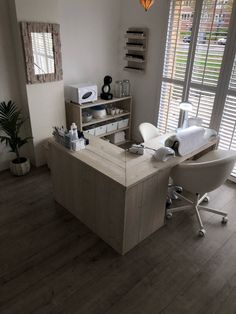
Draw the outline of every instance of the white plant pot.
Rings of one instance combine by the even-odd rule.
[[[10,170],[13,175],[18,176],[23,176],[30,172],[30,162],[28,158],[22,157],[21,158],[22,163],[17,163],[17,159],[12,160],[10,163]]]

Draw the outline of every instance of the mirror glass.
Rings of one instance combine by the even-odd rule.
[[[46,74],[55,73],[54,55],[53,48],[53,44],[52,33],[46,32],[31,32],[31,39],[33,54],[34,69],[35,75],[39,75]]]

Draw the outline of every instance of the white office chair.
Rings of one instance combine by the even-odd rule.
[[[144,142],[145,142],[160,135],[160,132],[153,124],[145,122],[146,123],[141,123],[139,126],[139,131],[142,137]]]
[[[186,201],[189,205],[182,206],[175,208],[168,209],[166,215],[167,220],[171,218],[173,213],[184,210],[193,209],[196,214],[200,228],[198,233],[202,238],[206,233],[198,210],[202,210],[223,216],[222,223],[226,224],[228,220],[227,213],[203,206],[201,204],[204,200],[206,196],[206,193],[214,190],[223,184],[230,175],[234,166],[236,159],[236,152],[230,151],[216,150],[208,153],[194,161],[185,161],[172,169],[171,176],[175,184],[182,186],[184,190],[191,192],[195,196],[193,201],[184,197],[177,193],[178,197]]]
[[[145,122],[146,123],[141,123],[139,126],[139,131],[142,137],[144,142],[148,141],[148,140],[152,139],[161,135],[159,130],[153,124]],[[169,184],[167,201],[166,204],[167,209],[172,203],[172,199],[178,199],[177,193],[176,195],[175,192],[182,192],[182,187]]]

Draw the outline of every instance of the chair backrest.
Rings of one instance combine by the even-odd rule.
[[[157,129],[153,124],[149,123],[144,122],[146,123],[141,123],[139,126],[139,131],[142,137],[144,142],[145,142],[160,135],[160,133],[158,129]]]
[[[171,172],[171,176],[174,181],[174,183],[181,186],[188,191],[192,193],[204,193],[212,191],[222,185],[230,175],[234,166],[236,159],[236,152],[232,151],[216,150],[208,153],[203,156],[197,160],[193,161],[187,161],[173,168]]]

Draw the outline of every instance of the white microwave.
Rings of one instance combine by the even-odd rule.
[[[83,84],[76,84],[78,85],[73,85],[69,86],[70,92],[70,101],[80,104],[91,102],[95,102],[98,98],[98,90],[97,85]]]

